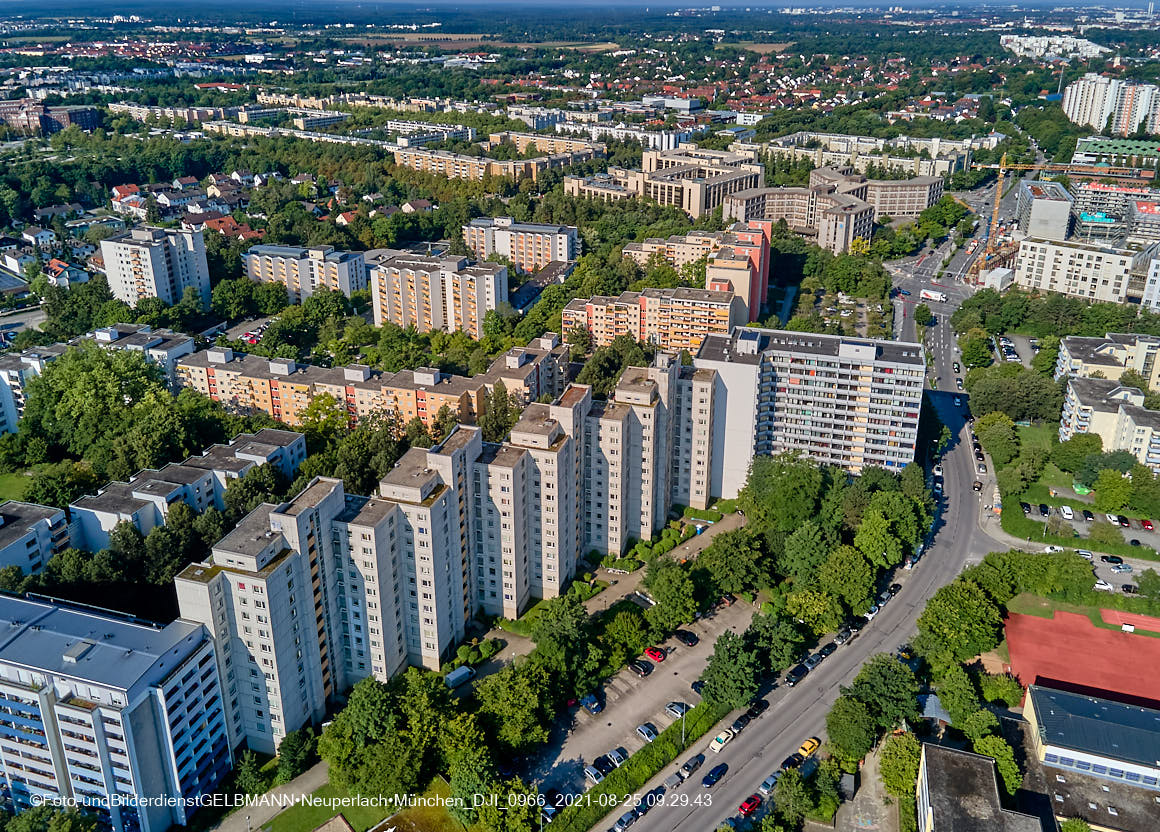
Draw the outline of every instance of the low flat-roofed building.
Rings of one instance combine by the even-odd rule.
[[[1000,801],[997,773],[994,758],[923,742],[917,785],[917,832],[1045,832],[1038,818],[1004,808]]]
[[[1076,772],[1160,793],[1160,711],[1110,700],[1030,684],[1024,711],[1034,743],[1036,756],[1046,767]]]

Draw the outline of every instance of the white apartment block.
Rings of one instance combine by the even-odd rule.
[[[1079,377],[1090,377],[1097,373],[1104,379],[1118,380],[1125,370],[1133,370],[1142,374],[1151,388],[1160,387],[1160,337],[1151,335],[1124,333],[1109,333],[1102,337],[1067,336],[1062,339],[1053,377],[1058,380],[1066,376]]]
[[[39,572],[52,557],[70,546],[69,530],[64,511],[54,507],[16,501],[9,501],[0,505],[0,568],[17,565],[25,575]]]
[[[1072,122],[1101,131],[1108,127],[1114,135],[1127,136],[1142,128],[1147,133],[1160,133],[1160,87],[1152,84],[1144,84],[1089,73],[1069,84],[1064,91],[1062,104],[1065,115]]]
[[[674,426],[671,474],[671,504],[706,509],[712,500],[711,483],[715,422],[720,417],[715,408],[716,372],[683,365],[679,369],[674,402]]]
[[[1132,453],[1140,463],[1149,467],[1155,472],[1160,472],[1160,411],[1145,409],[1143,392],[1137,388],[1127,387],[1114,380],[1095,378],[1070,378],[1068,382],[1060,421],[1059,434],[1061,442],[1083,433],[1101,436],[1103,451],[1125,450]]]
[[[718,414],[713,427],[711,494],[733,498],[745,483],[753,456],[795,451],[823,463],[835,465],[856,473],[870,465],[898,471],[914,458],[925,370],[924,352],[920,344],[740,327],[727,336],[713,335],[706,339],[693,363],[697,368],[717,371],[713,401]]]
[[[161,628],[121,616],[52,602],[3,596],[0,601],[0,765],[6,802],[15,812],[62,798],[77,801],[115,832],[164,832],[173,825],[188,825],[193,801],[216,790],[231,767],[231,748],[213,644],[200,624],[181,619]]]
[[[283,284],[291,303],[300,303],[320,289],[327,289],[341,292],[349,298],[353,292],[367,288],[367,266],[362,252],[336,251],[332,246],[320,246],[307,248],[272,245],[256,245],[241,255],[247,277],[255,282]]]
[[[577,227],[515,222],[511,217],[484,218],[472,219],[463,229],[464,242],[478,260],[483,260],[496,253],[506,258],[517,268],[526,272],[537,271],[553,261],[565,261],[574,260],[579,256],[580,246],[579,233]]]
[[[1115,248],[1104,245],[1074,241],[1056,241],[1041,239],[1027,239],[1021,243],[1015,266],[1015,283],[1024,289],[1056,292],[1096,301],[1141,303],[1145,283],[1145,271],[1156,256],[1160,256],[1160,244],[1144,249]]]
[[[180,302],[187,288],[192,288],[204,307],[210,302],[210,281],[202,232],[141,226],[101,241],[101,252],[110,289],[115,297],[134,308],[142,298],[155,297],[170,305]]]
[[[473,264],[465,258],[452,256],[436,257],[407,254],[398,254],[373,261],[369,272],[375,325],[380,327],[388,322],[404,328],[413,326],[419,333],[433,330],[452,331],[463,330],[476,339],[482,338],[485,314],[508,300],[508,272],[505,265],[488,262]]]

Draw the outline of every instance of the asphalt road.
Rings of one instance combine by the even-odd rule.
[[[866,659],[879,652],[892,652],[913,637],[917,618],[930,597],[968,565],[979,561],[986,552],[1002,546],[983,535],[977,525],[977,500],[971,488],[974,478],[974,461],[965,438],[963,409],[954,407],[951,394],[934,393],[933,398],[941,417],[959,438],[943,460],[947,496],[941,504],[930,547],[912,571],[899,570],[894,577],[904,588],[865,628],[856,640],[840,648],[794,688],[780,687],[767,697],[773,706],[718,754],[707,754],[703,769],[632,826],[638,832],[706,832],[737,811],[739,804],[809,736],[825,737],[824,717],[839,692],[839,686],[850,683]],[[712,791],[712,806],[691,805],[691,799],[704,791],[700,785],[701,773],[717,763],[727,763],[730,771]],[[705,750],[711,737],[707,736],[677,762]],[[667,768],[641,791],[657,787],[676,767]],[[610,828],[620,812],[612,812],[597,829]]]

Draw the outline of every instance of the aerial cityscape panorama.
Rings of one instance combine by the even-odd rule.
[[[1160,17],[1151,0],[1085,4],[659,3],[541,0],[96,2],[0,0],[0,832],[1160,832]]]

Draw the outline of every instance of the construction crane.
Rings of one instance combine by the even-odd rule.
[[[1068,165],[1052,165],[1047,163],[1031,164],[1008,164],[1007,159],[1007,153],[1004,152],[998,165],[972,164],[973,169],[981,169],[998,170],[997,177],[995,196],[991,219],[988,230],[986,246],[981,256],[975,260],[970,270],[976,277],[981,269],[989,264],[999,250],[998,239],[998,228],[1005,175],[1008,170],[1045,170],[1049,168],[1066,168]]]

